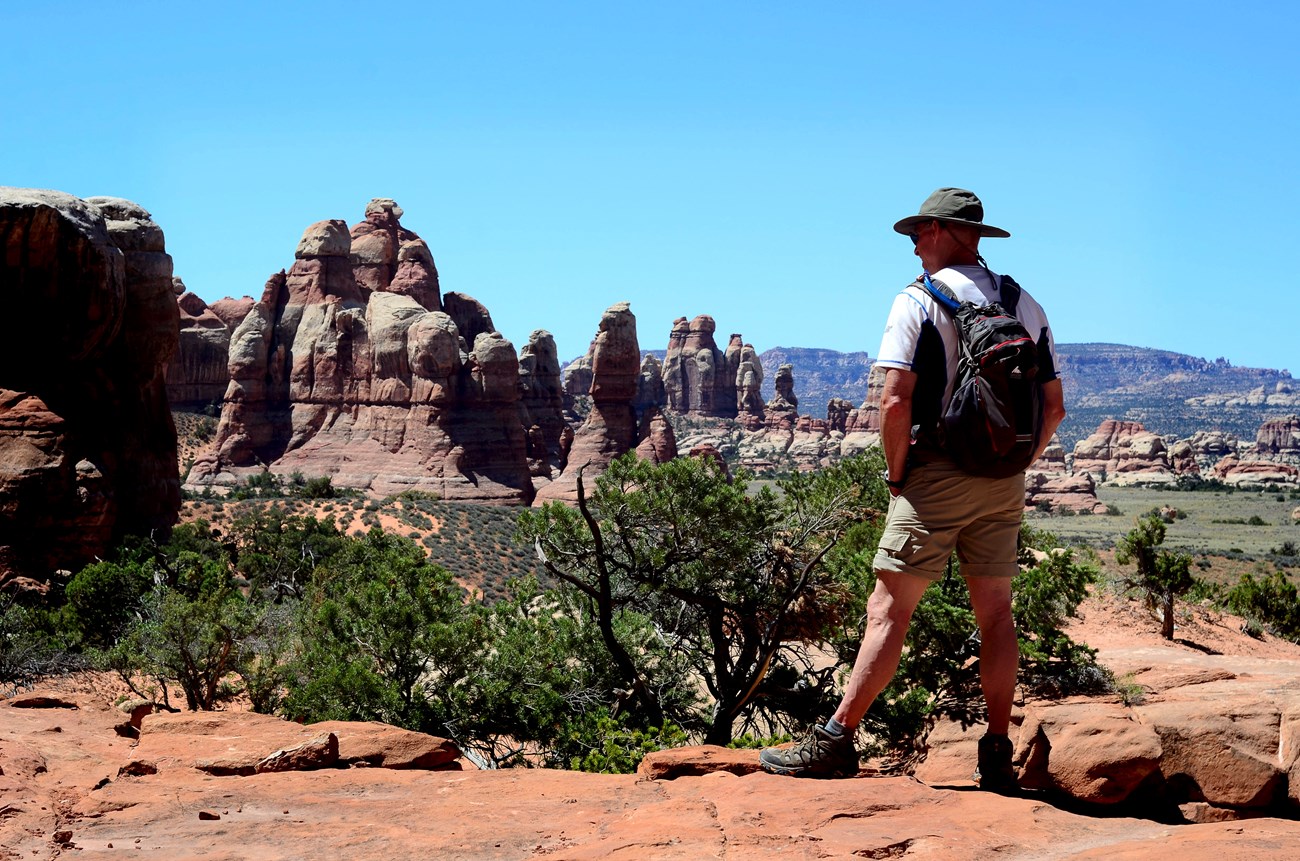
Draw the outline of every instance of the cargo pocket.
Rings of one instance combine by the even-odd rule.
[[[880,551],[890,556],[901,560],[905,557],[904,550],[908,544],[910,536],[907,532],[888,530],[882,534],[878,546]]]

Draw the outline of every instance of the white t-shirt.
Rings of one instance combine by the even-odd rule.
[[[889,314],[876,365],[913,371],[922,330],[926,320],[931,321],[943,341],[947,362],[947,383],[943,398],[944,409],[951,395],[959,359],[959,340],[950,313],[921,285],[914,282],[897,296]],[[977,265],[961,265],[942,269],[930,277],[946,284],[959,300],[982,304],[999,300],[999,284],[993,283],[985,269]],[[1040,347],[1041,382],[1047,382],[1057,377],[1054,341],[1044,310],[1023,288],[1014,313]],[[1045,344],[1050,357],[1041,356]]]

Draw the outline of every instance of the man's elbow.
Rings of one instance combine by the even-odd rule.
[[[1049,403],[1046,407],[1046,418],[1054,424],[1059,424],[1066,418],[1067,414],[1064,403]]]

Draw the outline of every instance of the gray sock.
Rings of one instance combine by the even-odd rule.
[[[825,722],[824,729],[830,734],[838,736],[842,736],[850,732],[849,728],[842,725],[832,717]]]

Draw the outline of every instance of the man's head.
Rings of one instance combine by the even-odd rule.
[[[918,214],[903,219],[894,224],[894,230],[912,239],[916,255],[922,259],[927,271],[935,271],[948,265],[973,264],[981,261],[977,246],[981,237],[1010,237],[1009,232],[983,223],[983,207],[978,197],[968,190],[953,188],[940,188],[930,195],[922,205]]]
[[[910,236],[918,226],[930,222],[937,222],[957,228],[968,228],[974,231],[976,237],[988,237],[1007,238],[1011,234],[1005,230],[983,223],[984,210],[980,199],[972,192],[957,188],[940,188],[931,194],[922,205],[917,215],[909,216],[895,223],[894,230],[901,234]]]

